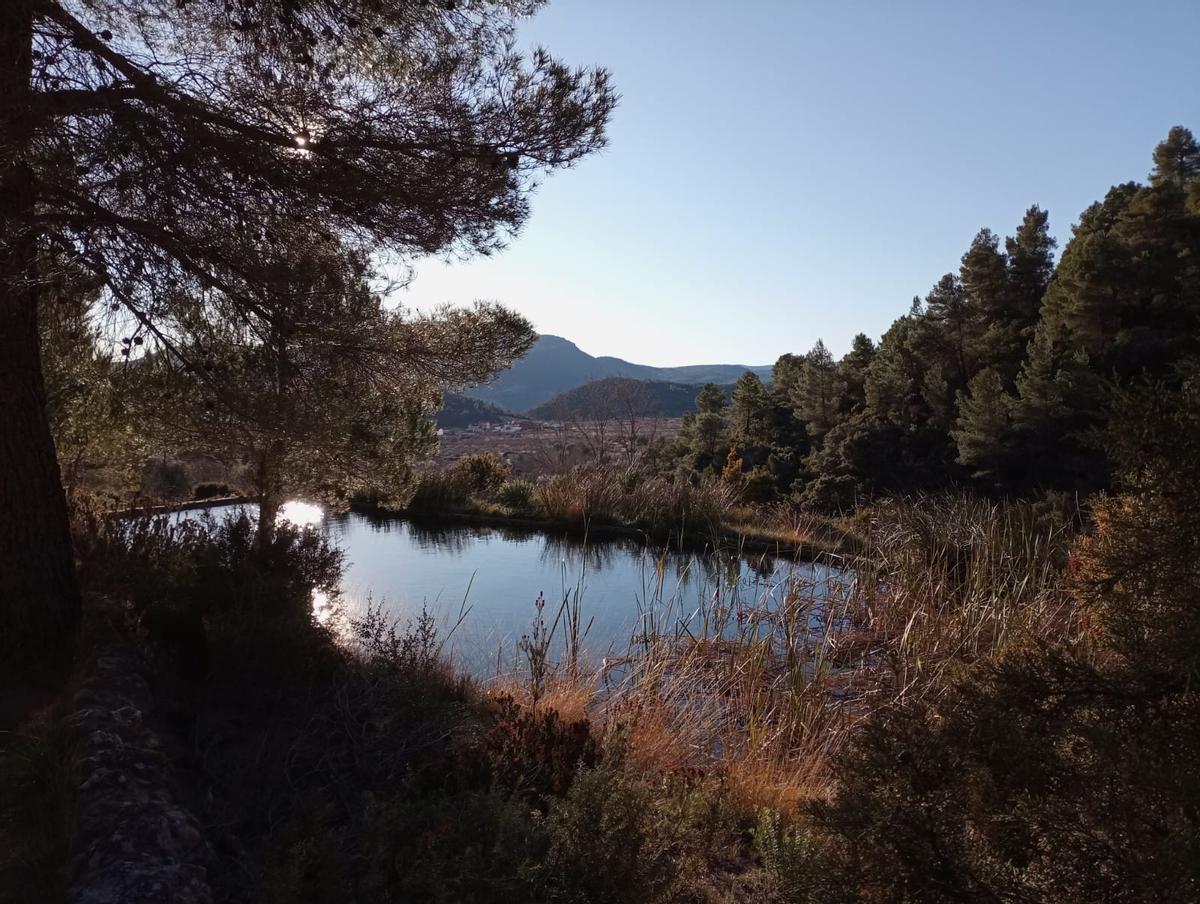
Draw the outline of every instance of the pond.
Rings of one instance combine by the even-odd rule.
[[[412,520],[353,513],[323,514],[318,507],[290,502],[280,517],[314,526],[346,553],[342,608],[350,616],[362,615],[370,604],[382,606],[387,615],[405,624],[427,610],[435,619],[456,662],[477,675],[513,661],[521,637],[530,631],[539,595],[545,600],[543,612],[548,627],[558,622],[552,649],[559,649],[571,615],[576,620],[582,647],[593,662],[624,654],[635,640],[648,634],[725,634],[776,608],[789,593],[824,600],[847,585],[845,573],[825,565],[760,554],[740,555],[733,552],[680,552],[661,545],[626,539],[585,542],[563,533]],[[242,506],[211,510],[219,518],[241,513]],[[183,512],[177,518],[194,517],[199,512]]]

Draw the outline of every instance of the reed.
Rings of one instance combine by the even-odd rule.
[[[793,814],[804,801],[828,798],[837,786],[833,760],[871,713],[941,694],[954,676],[973,662],[1026,640],[1064,640],[1078,633],[1078,620],[1062,582],[1068,536],[1063,528],[1042,523],[1031,509],[959,498],[889,502],[872,513],[864,554],[853,565],[829,558],[830,570],[815,578],[800,566],[752,599],[717,581],[694,605],[683,605],[661,569],[647,576],[636,625],[626,650],[589,667],[580,663],[577,643],[569,669],[543,662],[536,692],[524,696],[534,705],[553,698],[585,711],[600,725],[620,725],[631,762],[665,774],[694,772],[718,780],[727,799],[745,815],[762,808]],[[546,650],[564,622],[560,617],[543,643]],[[576,594],[572,619],[581,620],[581,601]]]

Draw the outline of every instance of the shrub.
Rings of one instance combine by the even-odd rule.
[[[766,503],[774,501],[777,496],[775,477],[767,467],[760,466],[752,469],[742,480],[741,497],[744,501],[754,503]]]
[[[531,791],[541,799],[564,794],[572,783],[579,769],[596,766],[600,759],[600,746],[593,734],[591,724],[585,719],[566,721],[551,709],[520,706],[511,696],[502,696],[496,701],[497,719],[488,734],[484,747],[491,771],[506,787]]]
[[[737,499],[737,489],[712,480],[692,484],[684,480],[644,475],[639,472],[610,470],[602,467],[581,466],[553,476],[538,485],[534,499],[535,506],[550,519],[581,526],[591,522],[614,522],[635,525],[657,534],[672,532],[709,532],[717,530]]]
[[[805,509],[819,513],[836,515],[853,510],[860,490],[858,481],[853,477],[846,475],[822,475],[805,486],[797,499]]]
[[[524,511],[530,508],[536,488],[532,482],[524,479],[514,479],[506,482],[500,489],[498,496],[498,501],[507,508],[516,511]]]
[[[645,780],[608,757],[597,768],[581,769],[566,796],[555,803],[548,818],[549,849],[540,870],[549,900],[593,904],[625,904],[629,902],[652,902],[665,899],[679,873],[673,850],[675,834],[671,825],[663,817]]]
[[[511,474],[511,467],[491,452],[467,454],[456,462],[449,471],[452,479],[462,484],[466,494],[487,497],[494,495],[504,484]]]
[[[75,796],[81,776],[78,736],[56,715],[44,714],[14,733],[7,733],[0,745],[0,900],[8,903],[65,900],[66,869],[74,828]]]
[[[265,637],[290,632],[302,638],[313,625],[313,598],[316,591],[336,599],[342,573],[344,553],[315,531],[280,524],[272,543],[264,550],[257,546],[255,524],[245,513],[218,522],[210,516],[172,523],[169,518],[99,519],[76,523],[75,542],[79,554],[81,583],[89,589],[128,599],[152,635],[158,627],[177,640],[189,624],[209,634],[226,631],[238,645],[257,649],[254,659],[265,668],[274,655],[287,656],[283,648]]]
[[[764,807],[759,812],[753,838],[753,847],[769,877],[772,890],[780,900],[795,904],[822,904],[832,899],[825,887],[828,869],[822,858],[818,843],[813,833],[801,826],[782,824],[779,813]]]
[[[407,504],[408,509],[415,512],[432,513],[442,512],[460,507],[466,503],[469,493],[466,485],[454,471],[427,470],[421,473]]]
[[[233,496],[235,491],[226,483],[204,482],[195,485],[192,491],[192,497],[197,500]]]

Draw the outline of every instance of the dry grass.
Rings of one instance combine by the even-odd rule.
[[[555,672],[538,704],[575,719],[584,712],[607,731],[619,726],[630,758],[638,767],[664,774],[693,774],[718,783],[731,806],[748,815],[763,807],[791,814],[805,801],[827,798],[834,789],[833,759],[867,717],[876,711],[940,693],[953,676],[980,658],[1029,639],[1063,639],[1077,634],[1077,620],[1061,578],[1067,540],[1064,530],[1038,523],[1031,510],[960,499],[888,504],[874,512],[865,554],[854,574],[832,570],[827,579],[808,579],[800,568],[757,601],[734,600],[714,586],[709,603],[685,615],[673,600],[656,598],[644,605],[640,635],[624,656],[601,663],[597,672],[578,667]],[[520,676],[507,676],[504,689],[519,694]]]

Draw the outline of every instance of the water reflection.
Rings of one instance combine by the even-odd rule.
[[[297,500],[292,500],[282,504],[276,519],[276,524],[288,522],[299,527],[315,526],[320,523],[324,515],[323,509],[317,505]]]
[[[817,631],[824,623],[824,606],[813,605],[798,612],[790,601],[799,596],[817,600],[837,599],[847,581],[841,573],[820,564],[791,562],[784,556],[738,554],[736,549],[692,554],[629,539],[584,542],[564,533],[392,518],[342,512],[322,518],[318,506],[290,502],[280,515],[297,524],[311,524],[346,552],[347,567],[337,608],[352,617],[362,614],[370,601],[383,606],[386,614],[404,624],[427,608],[448,632],[465,608],[471,613],[454,635],[453,648],[460,665],[482,674],[494,670],[498,657],[511,661],[518,638],[529,629],[537,596],[544,593],[549,621],[565,604],[575,606],[588,630],[585,649],[594,661],[627,652],[630,646],[656,636],[728,636],[735,631],[780,630],[779,612],[791,611],[788,632]],[[314,617],[327,622],[332,612],[331,601],[322,595],[314,598]]]

